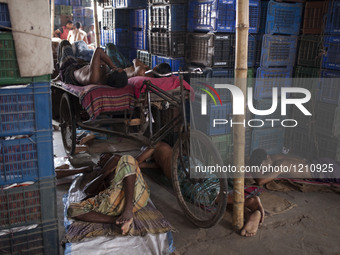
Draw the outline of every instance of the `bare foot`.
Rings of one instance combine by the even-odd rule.
[[[260,225],[263,223],[264,219],[264,209],[261,202],[259,197],[257,196],[256,196],[246,199],[244,206],[249,209],[252,211],[250,212],[255,212],[256,210],[260,211],[261,214]]]
[[[127,221],[123,224],[121,228],[122,232],[122,235],[126,235],[129,231],[132,223],[133,222],[133,218],[131,218],[131,219]]]
[[[127,210],[129,209],[125,210],[124,211],[116,220],[116,224],[119,225],[123,224],[122,225],[121,230],[123,235],[126,235],[130,229],[130,227],[133,221],[133,215],[132,210]]]
[[[243,228],[241,232],[242,237],[243,236],[250,237],[255,235],[258,229],[259,224],[261,217],[261,213],[259,210],[255,210],[250,216],[248,221]]]

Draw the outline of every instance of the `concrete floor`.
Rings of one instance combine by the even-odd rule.
[[[329,254],[340,255],[340,194],[330,193],[274,192],[272,193],[284,198],[297,205],[297,206],[284,213],[270,217],[266,217],[264,223],[260,228],[256,236],[248,238],[242,237],[233,231],[231,223],[232,221],[231,213],[227,212],[221,222],[215,227],[208,229],[200,229],[194,226],[188,221],[177,203],[176,199],[171,192],[163,186],[156,183],[146,176],[145,178],[151,189],[151,198],[156,206],[177,230],[174,234],[174,245],[181,254],[248,254]],[[67,192],[68,185],[59,185],[57,189],[59,229],[60,239],[64,237],[63,222],[63,208],[61,200],[62,196]],[[60,137],[60,132],[54,132],[54,153],[56,157],[63,157],[65,154]],[[77,162],[83,164],[92,159],[84,156]],[[94,149],[99,150],[100,146]]]

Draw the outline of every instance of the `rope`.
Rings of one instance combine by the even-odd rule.
[[[28,32],[24,31],[17,30],[10,27],[5,26],[1,25],[0,24],[0,28],[2,28],[10,30],[14,32],[22,33],[32,35],[38,37],[39,37],[50,40],[52,39],[49,37],[44,36],[35,34],[33,33]]]

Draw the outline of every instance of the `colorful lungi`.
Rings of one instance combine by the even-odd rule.
[[[121,214],[125,206],[125,197],[123,185],[123,180],[128,176],[136,174],[136,178],[134,190],[133,209],[133,213],[146,206],[150,194],[148,186],[144,180],[137,162],[132,156],[126,155],[122,156],[117,165],[115,175],[111,182],[109,187],[94,197],[85,200],[79,203],[70,204],[68,211],[68,217],[74,217],[93,211],[111,216],[117,216]]]

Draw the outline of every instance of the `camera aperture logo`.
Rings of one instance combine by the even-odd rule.
[[[311,99],[311,95],[310,91],[304,88],[296,87],[280,87],[281,93],[279,98],[278,87],[273,87],[272,90],[272,99],[271,97],[272,104],[269,109],[256,109],[254,105],[253,94],[253,87],[247,87],[247,107],[251,114],[262,116],[268,116],[272,114],[277,110],[279,101],[280,99],[281,110],[281,116],[287,116],[287,105],[294,105],[306,116],[310,116],[312,115],[303,104],[307,103]],[[216,89],[226,89],[231,93],[232,101],[232,115],[245,115],[244,107],[245,101],[245,97],[241,89],[234,85],[228,84],[215,84],[213,87],[205,83],[200,83],[207,87],[200,89],[208,94],[202,94],[201,95],[201,115],[207,115],[208,106],[207,95],[210,96],[216,105],[218,105],[212,93],[207,90],[207,88],[213,91],[219,100],[220,104],[223,105],[220,95],[217,93]],[[269,122],[272,129],[277,122],[283,127],[295,127],[298,125],[298,121],[294,119],[284,119],[286,118],[279,119],[275,118],[255,119],[250,119],[246,120],[246,118],[241,122],[234,122],[232,118],[231,119],[226,116],[226,118],[216,118],[212,119],[212,128],[218,127],[221,125],[230,125],[231,128],[235,125],[242,125],[245,127],[259,128],[264,126],[265,122]],[[305,96],[298,98],[292,98],[288,95],[295,93]]]

